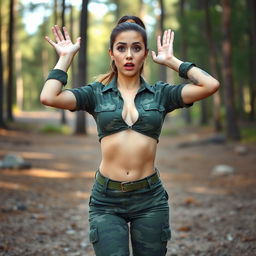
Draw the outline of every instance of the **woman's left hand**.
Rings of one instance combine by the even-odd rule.
[[[174,56],[173,54],[173,50],[174,32],[170,30],[172,29],[167,29],[169,30],[165,30],[161,44],[161,38],[160,34],[157,38],[157,42],[158,54],[156,55],[157,54],[153,51],[152,50],[152,55],[153,61],[159,64],[166,65],[167,65],[167,63],[171,61]]]

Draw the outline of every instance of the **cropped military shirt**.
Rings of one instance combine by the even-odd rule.
[[[194,104],[185,104],[182,99],[181,94],[182,88],[187,84],[172,85],[162,82],[156,82],[155,85],[150,85],[140,76],[140,86],[134,99],[135,105],[139,115],[138,118],[134,124],[130,126],[122,119],[122,113],[124,102],[120,92],[117,87],[117,80],[115,76],[110,83],[106,85],[99,82],[94,82],[79,88],[67,89],[73,93],[77,101],[76,108],[70,111],[84,110],[91,114],[96,121],[98,134],[100,143],[103,137],[119,132],[123,130],[130,129],[155,139],[159,142],[159,138],[164,120],[167,113],[179,108],[188,107],[192,106]]]

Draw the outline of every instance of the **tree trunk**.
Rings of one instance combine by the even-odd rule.
[[[118,0],[114,0],[115,6],[116,4],[115,17],[116,15],[116,20],[118,20],[122,17],[119,16],[121,16],[120,11],[120,1]]]
[[[3,109],[4,104],[3,102],[4,96],[4,92],[3,75],[3,67],[2,50],[2,7],[2,2],[0,2],[0,127],[2,128],[6,128],[6,126],[4,120],[4,107]]]
[[[186,38],[187,36],[187,32],[186,28],[188,24],[186,22],[186,17],[184,5],[185,5],[185,0],[180,0],[180,16],[181,34],[181,55],[183,60],[186,61],[187,59],[187,42]],[[187,124],[191,124],[191,112],[190,108],[187,108],[183,109],[183,115],[184,119]]]
[[[82,3],[82,9],[80,19],[80,32],[81,42],[80,49],[78,57],[78,83],[80,86],[86,83],[87,81],[87,64],[86,66],[87,58],[87,40],[88,14],[88,6],[89,0],[83,0]],[[75,133],[78,134],[87,134],[87,128],[85,115],[84,111],[79,111],[75,114],[77,115],[76,122],[76,128]]]
[[[70,36],[73,42],[74,36],[74,20],[73,11],[73,7],[74,6],[70,5],[70,22],[69,20],[70,26]],[[76,82],[76,70],[75,68],[76,66],[73,60],[71,66],[71,72],[70,70],[71,76],[71,80],[72,86],[74,89]]]
[[[63,26],[65,26],[65,8],[66,10],[65,0],[62,0],[62,10],[61,17],[62,29],[61,29],[63,33]],[[65,110],[63,109],[61,109],[61,121],[60,123],[64,125],[67,123],[65,112]]]
[[[165,28],[164,26],[165,14],[164,1],[163,0],[159,0],[160,7],[161,13],[159,19],[160,17],[159,24],[159,28],[160,32],[159,34],[161,33],[163,35]],[[159,65],[159,80],[162,81],[166,82],[167,78],[167,71],[166,66],[162,65]]]
[[[255,0],[247,0],[247,4],[249,12],[249,22],[250,32],[249,30],[250,50],[249,62],[250,72],[250,79],[249,83],[250,95],[250,113],[249,117],[250,121],[254,121],[255,119],[255,111],[256,91],[256,71],[255,73],[256,67],[256,19],[255,15],[256,11],[256,4]]]
[[[223,37],[224,37],[222,46],[223,62],[223,73],[224,101],[226,112],[226,127],[227,137],[232,140],[240,140],[240,134],[239,129],[237,124],[235,107],[234,96],[233,79],[232,75],[231,54],[232,56],[231,49],[231,9],[229,0],[221,0],[223,11],[222,15]]]
[[[20,48],[17,48],[16,57],[15,55],[16,63],[16,90],[17,106],[19,110],[22,110],[23,108],[23,95],[24,93],[22,71],[22,53]]]
[[[12,111],[13,97],[14,71],[13,66],[14,68],[13,61],[13,54],[14,36],[14,32],[13,34],[14,28],[14,12],[15,0],[10,0],[9,11],[9,23],[8,42],[9,42],[8,47],[8,57],[7,62],[8,72],[7,91],[7,117],[8,121],[13,121],[13,113]]]
[[[212,28],[209,10],[209,0],[203,0],[202,3],[204,4],[205,18],[205,31],[206,39],[210,53],[209,58],[211,74],[218,80],[217,65],[217,58],[216,45],[212,35]],[[220,132],[222,130],[221,119],[221,111],[220,113],[221,103],[220,93],[218,90],[213,96],[213,101],[214,105],[213,110],[214,124],[214,128],[216,132]]]

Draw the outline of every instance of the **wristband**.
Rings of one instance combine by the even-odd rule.
[[[197,66],[193,63],[189,62],[183,62],[179,67],[179,76],[183,78],[188,79],[187,73],[192,67],[196,67]]]
[[[68,77],[67,72],[64,71],[59,69],[54,69],[50,71],[46,80],[46,81],[50,79],[54,79],[59,81],[65,86],[67,83],[67,79]]]

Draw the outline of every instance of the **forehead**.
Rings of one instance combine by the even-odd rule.
[[[116,44],[120,42],[121,42],[129,44],[135,42],[139,42],[143,44],[144,44],[142,36],[139,32],[135,31],[131,31],[133,30],[129,31],[125,31],[118,34],[115,40],[114,44]]]

